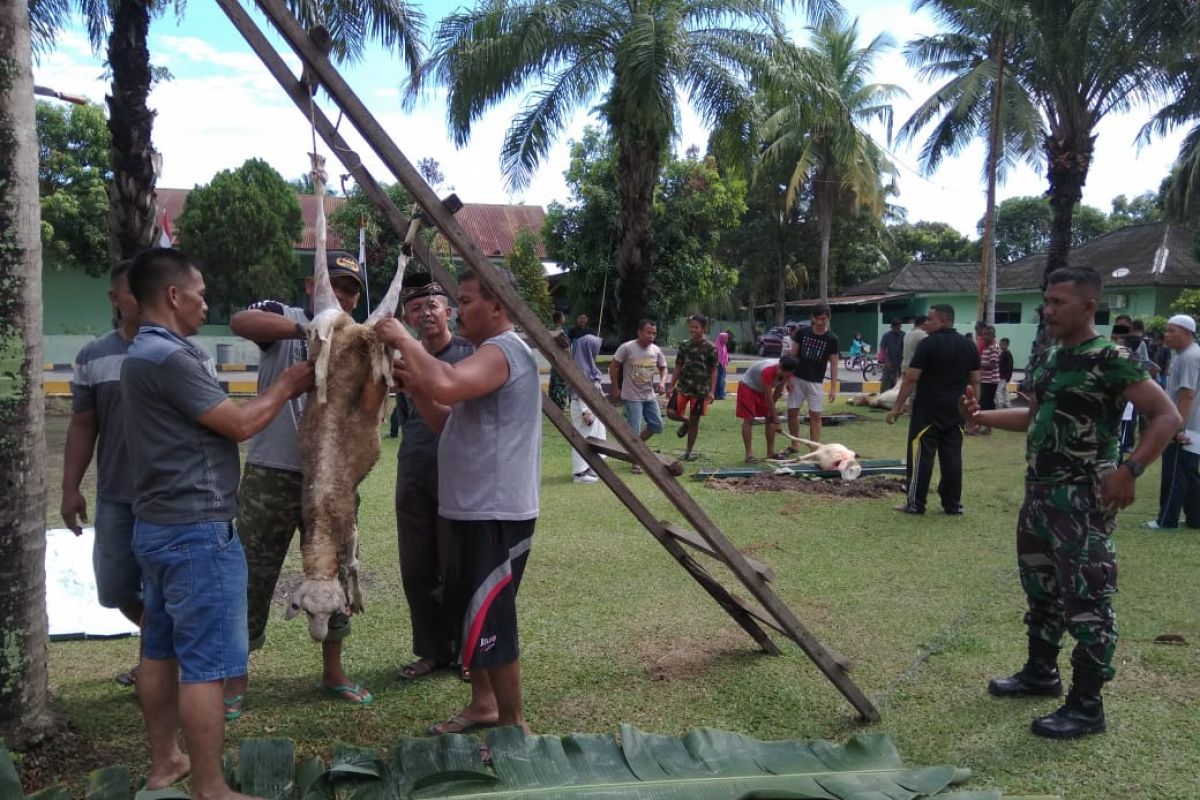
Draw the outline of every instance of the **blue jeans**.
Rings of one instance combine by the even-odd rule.
[[[1177,443],[1171,442],[1162,455],[1162,472],[1160,490],[1160,508],[1157,522],[1161,528],[1178,528],[1182,514],[1189,528],[1200,528],[1200,454],[1190,453]]]
[[[717,369],[717,382],[714,394],[714,399],[718,400],[725,399],[726,395],[727,367],[723,365],[718,364]]]
[[[249,644],[247,620],[247,564],[233,521],[162,525],[137,520],[132,546],[143,571],[145,610],[143,633],[143,656],[155,660],[178,660],[181,683],[202,683],[246,675]]]
[[[135,522],[131,504],[97,498],[94,519],[94,529],[95,535],[92,558],[99,603],[103,608],[119,608],[140,599],[142,594],[142,571],[131,547]]]
[[[657,399],[650,400],[625,400],[626,418],[634,433],[640,435],[643,420],[651,433],[662,433],[663,427],[660,410]]]

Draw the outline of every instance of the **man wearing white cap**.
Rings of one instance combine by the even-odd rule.
[[[1163,453],[1159,512],[1157,518],[1142,524],[1147,529],[1173,529],[1179,527],[1181,514],[1189,528],[1200,528],[1200,404],[1195,403],[1197,388],[1200,384],[1200,346],[1196,342],[1196,322],[1190,315],[1178,314],[1169,319],[1163,340],[1174,353],[1166,388],[1183,421],[1181,428]]]

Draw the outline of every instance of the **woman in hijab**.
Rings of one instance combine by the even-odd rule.
[[[723,331],[718,334],[715,344],[717,356],[717,382],[713,396],[715,400],[725,399],[726,391],[727,370],[730,359],[728,347],[729,331]]]

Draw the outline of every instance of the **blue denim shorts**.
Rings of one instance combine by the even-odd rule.
[[[97,498],[94,519],[94,531],[95,535],[92,558],[99,603],[103,608],[117,608],[140,599],[142,594],[142,571],[132,549],[134,518],[131,504]]]
[[[663,426],[660,409],[657,399],[650,400],[624,400],[627,420],[634,433],[640,434],[644,420],[646,427],[654,434],[663,432]]]
[[[246,675],[248,654],[247,599],[247,564],[233,521],[166,525],[136,521],[132,546],[143,571],[145,614],[143,629],[143,656],[155,660],[177,659],[182,683],[202,683]]]

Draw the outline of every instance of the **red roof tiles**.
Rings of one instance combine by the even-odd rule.
[[[298,194],[304,225],[300,240],[293,246],[300,250],[314,250],[316,241],[315,226],[317,210],[316,197],[310,194]],[[175,222],[182,213],[189,189],[157,188],[156,193],[160,216],[165,209],[174,229]],[[346,198],[326,196],[325,201],[325,211],[327,218],[339,207],[346,202]],[[341,240],[333,230],[327,232],[327,249],[345,249]],[[352,246],[357,250],[357,243]]]

